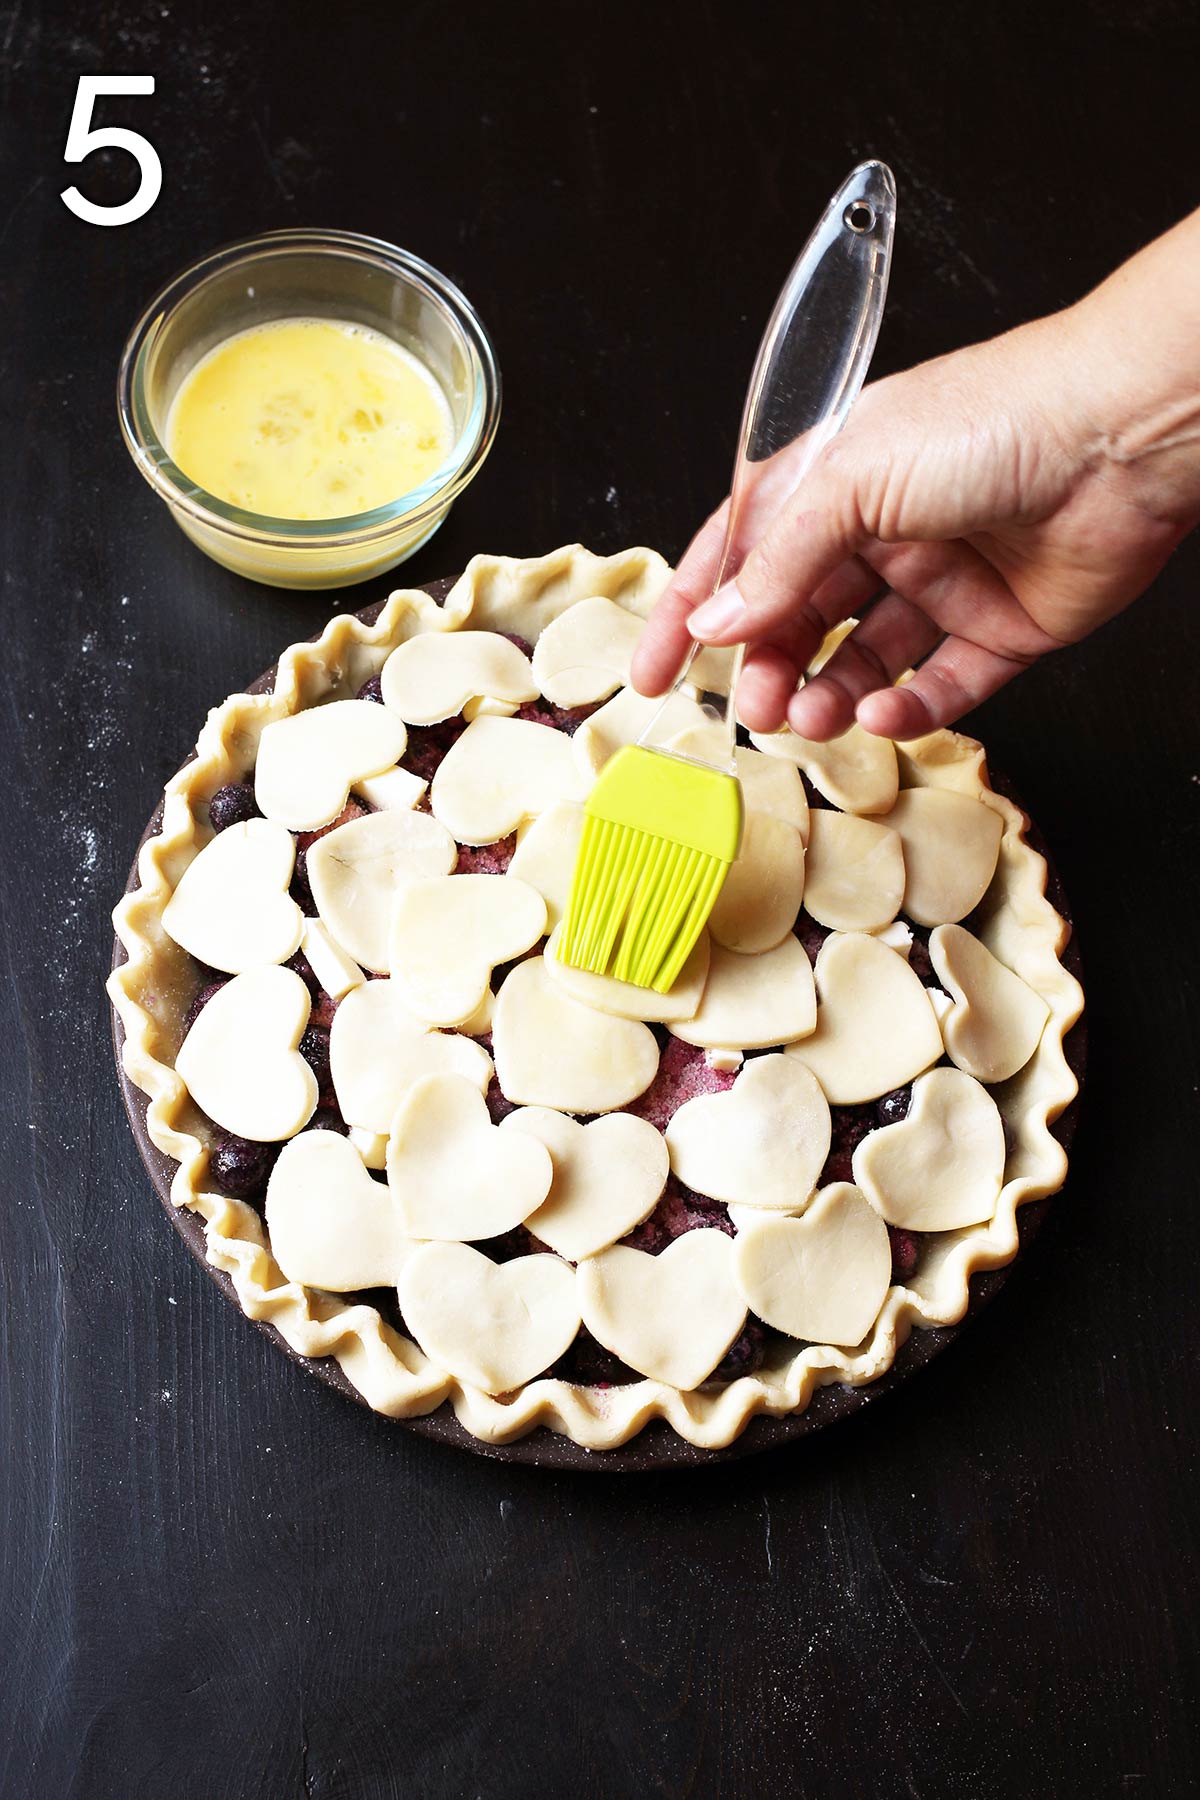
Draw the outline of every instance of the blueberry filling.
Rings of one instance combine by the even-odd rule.
[[[307,958],[302,951],[298,951],[282,965],[300,975],[314,1000],[323,992]]]
[[[697,1229],[717,1229],[732,1237],[736,1233],[724,1203],[698,1194],[683,1184],[672,1174],[668,1178],[662,1195],[653,1212],[622,1241],[625,1245],[655,1255],[659,1254],[680,1236]]]
[[[498,1079],[493,1073],[485,1096],[491,1122],[498,1126],[505,1118],[518,1109],[516,1105],[508,1100],[501,1090]],[[479,1040],[490,1054],[491,1046],[489,1037]]]
[[[767,1327],[752,1315],[740,1335],[735,1340],[709,1379],[718,1382],[729,1382],[754,1373],[761,1367],[767,1349]]]
[[[439,724],[425,727],[409,727],[406,750],[403,758],[404,766],[419,779],[431,781],[440,763],[467,726],[460,715]]]
[[[323,1091],[331,1088],[330,1047],[330,1032],[321,1026],[310,1024],[300,1039],[299,1048],[300,1054],[308,1064],[317,1080],[318,1087]]]
[[[184,1016],[181,1036],[186,1037],[204,1007],[226,983],[228,976],[204,985],[196,994]]]
[[[888,1226],[892,1257],[892,1282],[897,1285],[906,1285],[916,1272],[920,1258],[920,1238],[918,1234],[896,1227]]]
[[[302,913],[309,918],[317,917],[317,910],[307,875],[306,851],[297,850],[293,875],[289,890],[291,897],[300,908]]]

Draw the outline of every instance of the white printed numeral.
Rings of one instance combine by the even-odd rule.
[[[134,222],[149,212],[162,191],[162,166],[158,153],[143,135],[121,127],[90,128],[94,100],[105,95],[153,95],[156,78],[145,75],[80,76],[63,156],[66,163],[81,163],[91,152],[108,147],[126,150],[136,159],[142,177],[138,189],[128,201],[104,207],[89,200],[73,185],[60,193],[63,201],[72,213],[86,222],[101,226],[116,226]]]

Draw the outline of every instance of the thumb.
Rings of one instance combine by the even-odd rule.
[[[857,553],[871,535],[864,522],[859,490],[861,463],[853,442],[843,438],[824,448],[802,481],[794,497],[782,506],[733,579],[687,618],[689,634],[703,643],[719,645],[760,641],[803,622],[813,597],[826,579]]]

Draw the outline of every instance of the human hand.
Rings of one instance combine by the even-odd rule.
[[[1087,300],[1065,312],[871,385],[865,390],[841,435],[821,452],[793,498],[787,496],[796,446],[755,468],[733,559],[734,576],[708,601],[723,546],[727,503],[698,532],[647,625],[631,673],[641,693],[660,693],[673,680],[693,637],[708,644],[749,646],[737,698],[739,717],[757,732],[788,724],[802,736],[826,740],[857,722],[876,734],[909,739],[960,717],[1044,653],[1081,638],[1139,596],[1200,513],[1200,327],[1194,295],[1200,263],[1199,213],[1144,251]],[[867,607],[866,615],[817,676],[796,688],[829,628]],[[915,666],[915,677],[897,689],[895,678]]]

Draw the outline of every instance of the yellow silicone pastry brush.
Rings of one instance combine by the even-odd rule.
[[[665,993],[674,985],[714,905],[740,844],[744,803],[735,771],[735,694],[743,653],[738,646],[723,707],[727,751],[720,766],[650,745],[668,695],[635,743],[619,749],[606,763],[586,803],[584,827],[556,955],[569,965]],[[831,200],[780,293],[758,352],[744,407],[723,551],[712,592],[734,577],[746,551],[741,538],[747,498],[769,458],[788,452],[777,466],[780,507],[799,485],[817,452],[840,427],[859,392],[875,345],[885,301],[895,216],[895,186],[889,168],[873,160],[856,168]],[[701,646],[694,644],[671,691],[697,692],[689,677]]]

